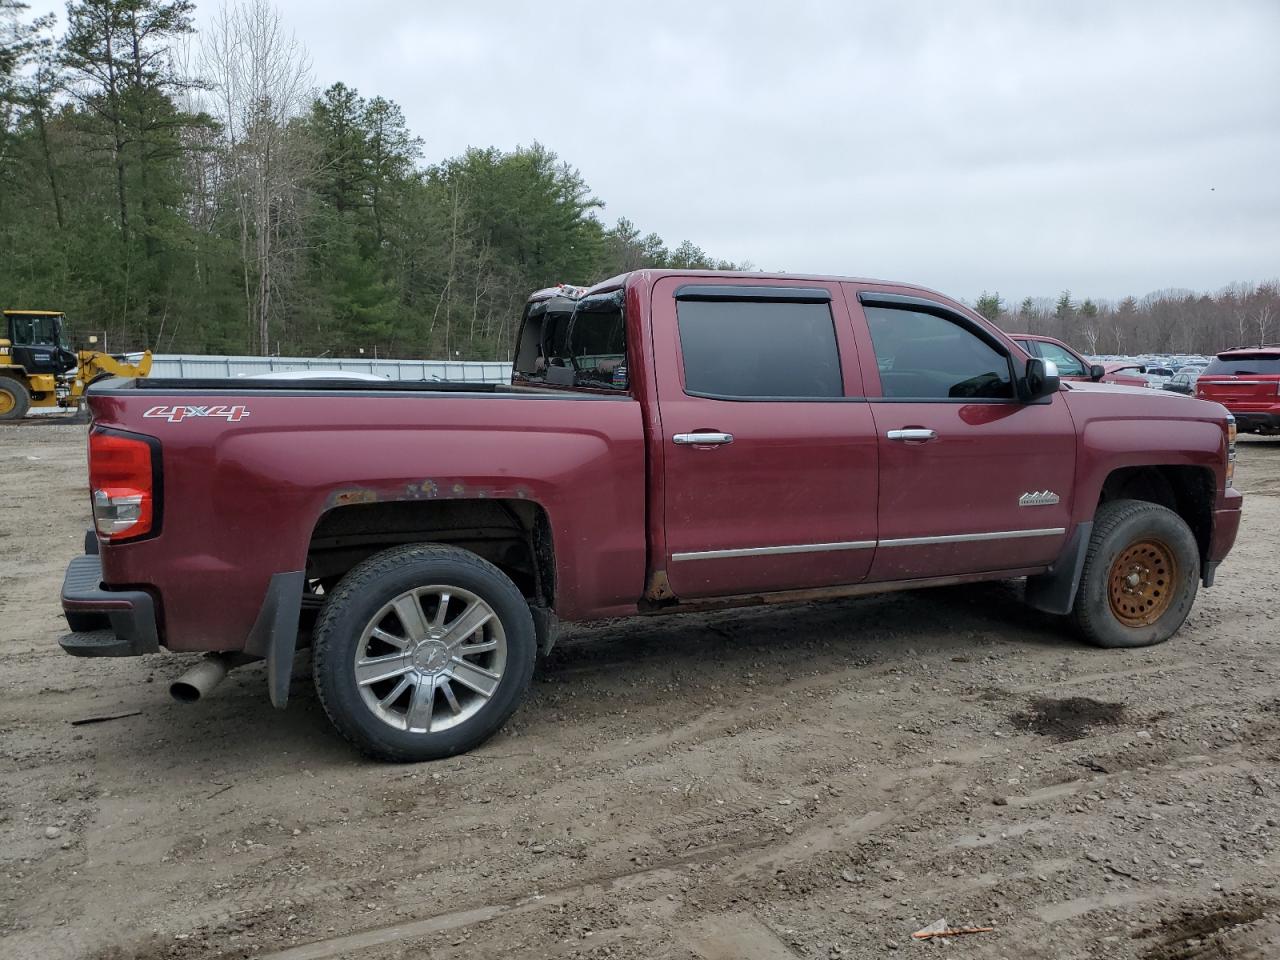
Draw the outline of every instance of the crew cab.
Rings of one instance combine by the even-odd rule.
[[[1146,387],[1150,385],[1144,374],[1146,369],[1138,364],[1115,362],[1109,364],[1095,363],[1087,360],[1064,342],[1048,336],[1027,334],[1013,334],[1012,338],[1030,356],[1038,356],[1055,363],[1061,380],[1117,383],[1132,386]]]
[[[1232,484],[1234,425],[1225,409],[1190,398],[1108,384],[1060,381],[1057,370],[956,300],[914,285],[817,276],[639,270],[583,290],[553,287],[529,299],[520,322],[510,385],[262,380],[114,380],[92,386],[88,468],[96,530],[66,574],[61,601],[72,631],[60,641],[69,654],[91,656],[208,652],[173,691],[192,700],[239,662],[264,658],[272,703],[284,707],[296,648],[311,644],[313,681],[329,718],[354,745],[375,757],[411,762],[474,748],[504,724],[527,690],[539,650],[550,650],[559,623],[765,604],[1024,577],[1027,603],[1071,618],[1085,640],[1110,648],[1150,645],[1171,637],[1234,544],[1242,501]]]
[[[1280,434],[1280,344],[1264,344],[1250,347],[1236,347],[1219,353],[1204,369],[1195,385],[1195,394],[1198,398],[1217,402],[1233,413],[1241,431],[1269,435]]]

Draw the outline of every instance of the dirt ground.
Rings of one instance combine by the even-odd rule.
[[[471,755],[420,766],[380,765],[357,757],[327,726],[300,654],[288,711],[271,709],[261,667],[246,667],[199,705],[171,702],[166,686],[190,660],[168,655],[111,661],[70,659],[58,650],[60,577],[88,522],[82,427],[36,423],[0,429],[5,508],[0,518],[0,958],[259,958],[276,960],[531,957],[829,960],[931,954],[985,958],[1275,958],[1280,945],[1280,440],[1242,440],[1238,483],[1247,496],[1239,544],[1177,638],[1153,650],[1105,651],[1082,646],[1060,622],[1019,605],[1015,585],[969,587],[767,610],[627,622],[573,630],[538,674],[530,698],[497,738]],[[995,929],[942,942],[913,942],[911,933],[938,920]]]

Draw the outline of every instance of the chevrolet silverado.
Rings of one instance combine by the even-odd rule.
[[[270,700],[284,707],[296,649],[309,643],[315,688],[336,729],[365,753],[412,762],[470,750],[499,729],[526,694],[539,652],[551,649],[559,622],[661,614],[1023,577],[1029,604],[1070,618],[1086,641],[1112,648],[1161,643],[1176,631],[1236,539],[1242,496],[1233,488],[1234,422],[1222,406],[1164,392],[1060,379],[1053,362],[1027,352],[959,301],[913,285],[817,276],[639,270],[585,289],[556,288],[534,295],[523,310],[510,385],[347,381],[118,379],[92,385],[88,480],[95,528],[65,576],[61,603],[72,631],[60,643],[73,656],[131,656],[159,651],[208,653],[172,690],[193,700],[239,663],[265,659]]]

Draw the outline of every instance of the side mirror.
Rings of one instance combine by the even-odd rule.
[[[1032,358],[1027,361],[1024,382],[1024,397],[1029,402],[1034,401],[1058,392],[1060,385],[1058,368],[1054,362],[1038,358]]]
[[[1092,364],[1089,369],[1089,376],[1091,381],[1098,382],[1102,380],[1106,373],[1105,367],[1099,364]]]

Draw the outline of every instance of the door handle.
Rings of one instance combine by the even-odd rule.
[[[707,432],[677,434],[672,437],[674,443],[680,445],[724,445],[733,442],[733,434],[718,432]]]
[[[937,435],[934,430],[926,428],[906,428],[902,429],[889,430],[886,435],[888,439],[892,440],[910,442],[922,442],[936,439]]]

